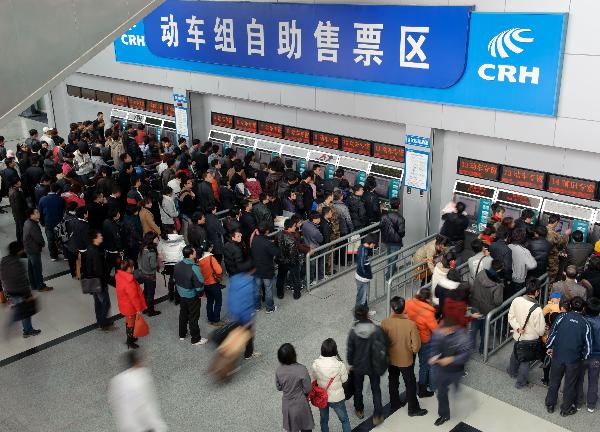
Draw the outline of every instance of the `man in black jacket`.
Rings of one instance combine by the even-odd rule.
[[[108,218],[103,223],[102,229],[103,239],[103,244],[105,252],[106,264],[105,268],[106,274],[105,279],[110,285],[115,286],[115,280],[114,276],[110,276],[111,271],[116,268],[117,260],[121,257],[124,252],[124,246],[121,237],[121,233],[120,214],[119,209],[115,207],[111,207],[108,212]]]
[[[268,315],[273,312],[278,308],[274,305],[273,296],[273,289],[275,273],[275,258],[280,255],[280,250],[267,235],[269,234],[270,228],[267,224],[261,223],[258,227],[259,234],[253,240],[251,247],[251,254],[256,270],[254,275],[257,289],[257,294],[255,297],[255,304],[256,310],[261,309],[261,298],[259,294],[264,289],[265,308]]]
[[[362,199],[364,192],[363,186],[359,184],[355,184],[353,188],[353,194],[349,196],[346,200],[346,205],[348,208],[355,232],[367,226],[368,222],[366,209],[364,201]]]
[[[512,279],[512,251],[508,246],[507,241],[510,233],[506,227],[500,226],[496,233],[496,240],[489,247],[490,256],[494,259],[501,261],[503,265],[503,269],[500,275],[505,282],[505,299],[506,301],[506,296],[510,291],[508,285]]]
[[[24,251],[19,242],[11,242],[9,245],[9,254],[1,259],[0,264],[0,278],[3,287],[3,291],[14,306],[16,314],[19,309],[19,304],[23,302],[33,300],[24,258]],[[23,328],[23,337],[26,338],[37,335],[42,331],[32,327],[31,316],[21,320]]]
[[[548,258],[553,245],[546,239],[547,235],[547,227],[540,225],[533,230],[533,237],[528,244],[528,248],[537,264],[536,268],[530,271],[529,272],[528,276],[535,277],[537,278],[546,273],[548,264]]]
[[[229,236],[229,240],[224,247],[224,262],[227,272],[230,277],[238,273],[248,271],[252,266],[252,262],[248,258],[248,256],[242,244],[242,234],[238,229],[230,231]]]
[[[221,264],[223,257],[223,250],[224,244],[223,237],[225,234],[225,230],[221,222],[216,215],[216,207],[212,206],[207,208],[207,212],[205,215],[205,228],[207,235],[207,241],[213,245],[213,249],[212,252],[216,260]]]
[[[383,346],[387,346],[387,339],[381,328],[376,325],[368,318],[369,314],[368,306],[364,305],[356,305],[354,312],[356,321],[349,334],[347,342],[347,358],[348,364],[354,373],[354,405],[356,416],[360,419],[364,419],[363,387],[365,375],[369,377],[373,398],[374,411],[373,418],[373,424],[378,425],[383,422],[383,413],[380,383],[380,375],[374,371],[372,361],[372,346],[375,340],[379,340]]]
[[[302,180],[298,186],[297,192],[297,196],[298,206],[299,213],[306,216],[311,213],[312,205],[315,198],[313,192],[312,186],[311,185],[314,181],[314,173],[309,170],[302,173]]]
[[[459,201],[456,205],[456,213],[448,213],[443,215],[442,219],[444,222],[440,230],[440,234],[445,235],[449,240],[452,247],[453,245],[455,254],[459,257],[464,249],[465,231],[469,225],[469,220],[467,216],[462,213],[465,211],[465,204]]]
[[[244,243],[249,246],[251,236],[257,225],[256,217],[252,211],[253,205],[249,200],[244,200],[241,206],[242,210],[241,215],[239,220],[240,224],[240,227]]]
[[[405,235],[405,218],[399,213],[400,201],[398,198],[392,198],[390,201],[391,210],[384,215],[381,219],[380,226],[382,243],[384,243],[386,247],[388,256],[389,255],[398,251],[403,247],[403,239]],[[388,267],[386,271],[386,279],[390,279],[396,272],[396,262],[398,257],[396,256],[388,259]]]
[[[373,176],[369,175],[366,179],[364,190],[364,195],[363,193],[362,199],[365,204],[366,216],[367,221],[366,226],[380,221],[381,215],[381,205],[379,199],[376,195],[374,191],[377,185],[375,178]]]
[[[267,226],[271,231],[274,227],[274,223],[272,214],[268,206],[270,199],[269,195],[265,193],[261,193],[259,197],[259,201],[255,203],[252,207],[252,212],[254,215],[258,226],[263,225]]]
[[[39,224],[40,214],[38,210],[34,208],[29,208],[26,212],[27,219],[24,225],[23,234],[23,244],[28,260],[28,272],[33,291],[37,290],[41,292],[50,291],[54,288],[45,285],[43,279],[43,273],[41,253],[45,245],[44,238]]]
[[[192,217],[191,223],[188,229],[188,244],[192,246],[196,250],[196,254],[200,257],[206,249],[206,245],[207,235],[205,227],[206,219],[204,214],[200,212],[195,212]]]
[[[95,313],[98,327],[103,331],[108,331],[116,329],[108,317],[111,304],[108,291],[107,272],[103,253],[100,247],[103,241],[103,235],[98,231],[93,229],[89,231],[88,239],[90,244],[87,249],[82,255],[81,271],[82,279],[99,279],[102,290],[98,293],[93,293]]]
[[[206,171],[202,173],[202,181],[198,183],[197,188],[197,194],[196,199],[202,209],[207,213],[209,208],[215,206],[215,200],[213,192],[211,183],[213,179],[213,175],[210,171]]]

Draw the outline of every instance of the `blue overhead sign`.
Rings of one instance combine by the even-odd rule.
[[[556,115],[567,14],[491,13],[471,13],[471,7],[384,6],[186,1],[168,0],[147,17],[115,41],[116,60],[121,62],[235,77],[318,87],[438,103],[469,106],[542,115]]]

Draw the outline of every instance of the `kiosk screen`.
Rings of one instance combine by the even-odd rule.
[[[389,198],[389,192],[390,182],[391,180],[386,178],[380,177],[375,177],[377,184],[377,185],[374,191],[380,198],[387,199]]]

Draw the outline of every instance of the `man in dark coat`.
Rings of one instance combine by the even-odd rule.
[[[256,229],[257,223],[256,218],[252,210],[253,204],[248,200],[242,201],[242,212],[240,218],[240,227],[243,238],[245,244],[249,245],[252,232]]]
[[[379,199],[374,191],[377,185],[374,176],[368,176],[365,184],[364,193],[362,199],[365,204],[366,216],[367,222],[367,226],[374,223],[379,222],[381,218],[381,205]]]
[[[489,247],[490,256],[494,259],[501,261],[503,265],[503,270],[500,275],[507,285],[512,281],[512,251],[508,246],[507,241],[509,234],[508,228],[500,226],[496,234],[496,240]],[[505,294],[511,290],[505,288]]]
[[[255,203],[252,207],[252,212],[255,217],[257,225],[259,226],[263,224],[267,226],[272,230],[274,227],[274,222],[272,214],[268,206],[270,201],[269,197],[266,193],[262,193],[259,197],[259,201]]]
[[[208,213],[208,209],[215,206],[215,200],[213,192],[211,183],[213,179],[213,173],[206,171],[202,173],[202,181],[197,184],[197,201],[205,212]]]
[[[23,192],[21,188],[21,181],[17,176],[11,184],[9,192],[9,200],[16,228],[16,238],[19,243],[22,243],[23,239],[23,228],[26,218],[27,203]]]
[[[353,188],[353,194],[349,196],[346,201],[346,205],[348,208],[354,229],[356,231],[360,230],[368,225],[368,221],[366,209],[364,201],[361,199],[364,193],[364,189],[362,185],[356,184]]]
[[[203,252],[206,248],[207,233],[205,227],[206,219],[204,214],[200,212],[196,212],[192,217],[191,223],[188,229],[188,244],[194,247],[198,256],[201,256]]]
[[[115,328],[108,316],[111,304],[108,289],[108,274],[103,253],[100,247],[103,241],[103,237],[100,231],[92,229],[89,233],[88,239],[90,244],[86,251],[82,255],[82,259],[81,268],[82,278],[89,279],[99,279],[102,290],[98,293],[93,293],[95,312],[97,324],[101,330],[106,331],[114,330]]]
[[[275,274],[275,258],[280,255],[280,250],[267,235],[270,233],[270,226],[261,222],[258,226],[259,235],[254,238],[251,247],[251,256],[256,270],[254,274],[257,287],[257,293],[264,289],[264,295],[266,311],[267,315],[273,312],[278,308],[274,305],[273,298],[273,286]],[[261,299],[258,294],[255,299],[255,306],[257,310],[261,308]]]
[[[230,277],[236,274],[247,271],[252,267],[252,263],[244,249],[242,242],[242,233],[238,230],[234,230],[229,233],[229,240],[224,247],[224,264],[228,274]]]
[[[207,235],[207,239],[213,246],[213,250],[212,252],[218,262],[221,263],[223,258],[223,249],[224,245],[223,238],[225,231],[223,225],[216,215],[216,207],[208,207],[205,216],[205,227]]]
[[[40,214],[38,210],[34,208],[29,208],[26,212],[27,219],[24,224],[23,233],[23,246],[28,259],[28,273],[33,289],[41,292],[50,291],[54,288],[45,285],[43,279],[43,273],[41,253],[45,245],[44,238],[39,224]]]
[[[400,201],[397,197],[390,200],[390,211],[385,214],[381,219],[380,227],[381,233],[381,240],[385,245],[387,250],[387,254],[390,255],[400,250],[403,245],[403,239],[405,235],[405,218],[399,213]],[[396,271],[396,267],[395,263],[398,257],[393,257],[388,259],[388,268],[386,271],[386,279],[389,279]]]
[[[465,232],[469,225],[469,220],[467,216],[462,213],[465,211],[465,204],[459,201],[456,205],[456,213],[448,213],[443,215],[442,219],[444,222],[439,232],[450,240],[450,244],[454,247],[454,251],[457,256],[464,250]]]
[[[547,233],[547,227],[540,225],[533,230],[533,237],[528,244],[528,248],[537,264],[536,268],[530,271],[528,276],[539,277],[545,273],[546,273],[548,264],[548,258],[553,245],[546,239]]]

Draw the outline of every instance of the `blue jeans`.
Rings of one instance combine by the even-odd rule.
[[[470,333],[472,338],[473,346],[474,347],[476,346],[477,334],[478,332],[480,338],[479,349],[479,353],[483,355],[484,342],[485,318],[486,317],[482,317],[471,321]]]
[[[396,264],[398,260],[398,255],[394,256],[395,257],[388,258],[388,265],[386,269],[385,278],[387,281],[397,272]],[[396,244],[386,244],[387,255],[390,255],[402,249],[402,245],[394,243]]]
[[[97,323],[99,327],[108,327],[111,323],[108,315],[111,306],[110,297],[108,292],[107,287],[103,287],[103,289],[101,292],[93,294],[94,302],[95,312]]]
[[[31,286],[33,290],[39,290],[45,286],[43,279],[41,254],[36,253],[28,254],[28,274],[31,282]]]
[[[374,416],[382,416],[383,414],[382,400],[380,384],[380,376],[375,374],[371,375],[368,375],[372,392],[374,409]],[[363,393],[364,379],[366,375],[354,371],[354,383],[355,387],[354,396],[354,406],[356,410],[364,411]]]
[[[34,330],[33,329],[31,317],[27,317],[29,318],[22,319],[21,321],[23,329],[23,333],[29,333]],[[10,302],[13,306],[18,304],[24,301],[24,298],[18,297],[11,297]],[[17,312],[15,308],[13,316],[17,317],[16,316]],[[11,323],[15,321],[14,319],[8,322],[10,327]]]
[[[332,408],[335,412],[339,419],[342,424],[342,432],[351,432],[351,428],[348,415],[346,409],[345,400],[337,402],[332,402],[328,403],[328,407],[319,410],[320,412],[320,420],[321,432],[329,432],[328,422],[329,420],[329,408]]]
[[[422,344],[420,349],[418,353],[419,365],[418,383],[421,385],[429,385],[432,383],[431,374],[431,365],[429,365],[428,361],[430,357],[430,342]]]
[[[265,303],[267,311],[274,311],[273,291],[274,279],[266,279],[255,277],[256,284],[255,299],[255,307],[257,310],[261,309],[261,290],[264,285],[265,292]]]
[[[357,288],[356,301],[356,305],[367,305],[369,293],[370,285],[370,281],[368,282],[362,282],[356,279],[355,278]]]
[[[209,322],[215,323],[220,321],[220,315],[222,303],[222,298],[221,285],[218,283],[210,285],[205,285],[204,289],[206,294],[207,304],[207,318]]]

